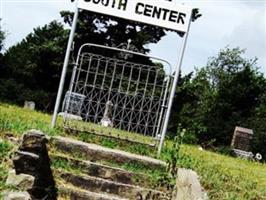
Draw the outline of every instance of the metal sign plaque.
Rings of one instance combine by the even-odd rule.
[[[140,22],[157,26],[177,31],[186,33],[188,30],[192,9],[186,6],[181,5],[177,5],[171,2],[166,1],[150,0],[78,0],[78,8],[94,12],[108,15],[122,18]]]

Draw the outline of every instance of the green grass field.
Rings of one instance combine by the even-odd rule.
[[[208,193],[209,198],[220,200],[224,199],[229,200],[266,200],[266,165],[262,164],[230,157],[215,153],[206,151],[200,151],[197,146],[186,145],[182,145],[181,149],[180,158],[178,161],[179,166],[195,170],[200,175],[202,185]],[[155,156],[156,150],[141,144],[133,146],[129,145],[125,142],[120,142],[114,139],[108,137],[104,138],[98,136],[92,133],[86,133],[76,134],[64,133],[62,126],[62,119],[59,119],[55,129],[50,129],[50,124],[51,116],[40,112],[26,110],[16,106],[0,103],[0,185],[0,193],[6,188],[4,185],[8,169],[8,160],[9,154],[16,148],[8,141],[6,136],[11,134],[16,137],[20,136],[26,131],[30,129],[38,129],[46,133],[51,136],[56,135],[70,136],[88,142],[94,142],[112,148],[116,148],[132,152],[151,156]],[[104,135],[109,135],[123,137],[130,139],[131,137],[137,140],[146,141],[150,141],[150,138],[137,135],[133,135],[122,131],[116,131],[108,129],[104,129],[96,125],[89,124],[90,131],[99,132]],[[166,159],[169,155],[169,151],[171,151],[172,141],[167,141],[162,154],[162,159]]]

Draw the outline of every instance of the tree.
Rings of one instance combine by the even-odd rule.
[[[261,153],[263,160],[266,160],[266,116],[266,94],[265,91],[259,99],[260,103],[258,107],[256,107],[254,115],[250,117],[250,121],[249,126],[253,128],[254,130],[254,136],[252,148],[253,153]]]
[[[2,52],[4,44],[5,35],[4,30],[3,32],[1,25],[0,27],[0,71],[3,71],[3,57]],[[0,73],[0,77],[1,79],[1,75]],[[1,18],[0,20],[1,22]]]
[[[206,122],[210,136],[212,135],[217,140],[217,144],[230,144],[230,143],[235,125],[246,127],[247,125],[247,119],[253,114],[255,109],[259,104],[259,99],[265,88],[265,80],[263,76],[256,67],[256,59],[250,60],[243,58],[244,51],[238,48],[230,49],[226,48],[220,52],[217,58],[212,58],[208,64],[207,69],[209,76],[209,81],[214,91],[215,98]]]
[[[205,139],[203,139],[207,133],[207,128],[204,122],[205,116],[207,116],[209,111],[209,105],[213,100],[213,91],[211,87],[207,78],[207,72],[204,68],[200,69],[200,70],[196,69],[195,75],[192,73],[183,78],[183,82],[177,89],[176,102],[176,106],[179,106],[179,108],[177,116],[178,116],[177,120],[181,127],[179,128],[184,128],[187,130],[184,138],[184,142],[191,143],[196,143],[201,142]]]
[[[144,53],[148,53],[150,51],[146,45],[152,43],[157,43],[162,37],[166,35],[167,30],[156,26],[135,22],[120,18],[99,14],[89,11],[85,10],[81,10],[79,13],[79,18],[77,23],[77,27],[75,41],[75,46],[77,47],[75,50],[75,54],[77,53],[78,49],[82,44],[90,42],[104,45],[117,47],[117,46],[128,42],[129,38],[132,42],[131,43],[135,47],[137,51]],[[64,20],[64,22],[70,26],[72,26],[74,13],[67,11],[62,11],[61,14]],[[144,64],[151,64],[150,60],[146,58],[138,56],[133,56],[130,60]],[[193,9],[192,16],[192,22],[196,21],[198,18],[202,16],[199,12],[199,9]],[[181,37],[185,34],[179,32],[175,32]],[[106,52],[101,51],[101,54],[110,55]]]
[[[79,19],[77,25],[75,40],[75,56],[81,44],[88,43],[95,43],[112,47],[116,47],[122,44],[127,44],[129,39],[131,40],[131,44],[135,47],[137,51],[144,53],[148,53],[149,49],[145,46],[150,43],[157,43],[166,33],[164,29],[157,27],[127,20],[108,16],[104,15],[100,15],[92,12],[82,10],[79,14]],[[65,23],[71,26],[73,21],[73,13],[69,11],[62,11],[61,15],[63,18]],[[128,59],[130,61],[137,61],[143,64],[151,64],[150,60],[144,57],[137,56],[133,56]],[[104,52],[101,48],[100,53],[102,54],[113,57],[115,52],[105,51]],[[99,53],[99,49],[95,49],[94,52]],[[93,51],[91,48],[89,52]]]
[[[0,54],[3,49],[4,43],[3,43],[5,38],[5,34],[4,31],[1,30],[1,26],[0,29]],[[0,21],[1,21],[1,20],[0,19]]]
[[[1,74],[6,78],[1,80],[2,84],[2,88],[0,96],[1,100],[8,100],[21,105],[27,99],[36,101],[38,109],[47,110],[51,110],[56,94],[64,58],[65,49],[67,41],[68,33],[60,23],[55,21],[43,27],[34,29],[33,33],[29,34],[23,41],[12,47],[5,53],[5,68]],[[72,58],[76,57],[79,47],[83,44],[89,42],[111,46],[117,46],[122,43],[126,43],[131,38],[132,44],[140,51],[146,53],[150,51],[144,46],[151,42],[157,42],[165,34],[163,29],[161,29],[145,25],[140,25],[126,20],[114,19],[110,19],[109,17],[81,11],[75,37],[75,47],[72,53]],[[72,25],[73,13],[65,11],[61,13],[65,23]],[[148,58],[134,56],[136,57],[129,57],[128,60],[136,59],[143,64],[153,64]],[[112,57],[115,56],[113,52],[101,50],[101,54]],[[4,84],[8,84],[9,89],[7,92],[4,88]],[[68,85],[70,76],[67,76],[66,83],[66,89]],[[89,50],[95,53],[99,53],[99,49]],[[7,78],[11,73],[13,79]],[[154,64],[156,66],[161,67],[161,65]],[[16,92],[18,88],[21,92]],[[69,73],[72,69],[69,67]],[[8,91],[13,91],[12,94]],[[17,97],[15,94],[19,94]]]
[[[4,78],[1,81],[1,90],[0,96],[2,100],[11,101],[14,103],[22,104],[26,100],[32,100],[37,102],[37,108],[44,110],[50,110],[56,95],[59,80],[64,58],[66,42],[67,42],[68,32],[64,28],[63,24],[54,21],[49,24],[41,28],[37,28],[18,44],[8,49],[4,56],[5,67],[2,73]],[[12,73],[12,78],[9,77]],[[9,88],[9,90],[5,89]]]
[[[255,110],[260,104],[261,95],[265,93],[266,81],[262,74],[258,72],[258,68],[256,66],[256,59],[251,59],[251,60],[243,58],[244,50],[237,48],[230,49],[226,48],[221,50],[217,57],[211,58],[205,67],[197,71],[195,77],[191,80],[186,87],[189,88],[189,92],[193,98],[185,104],[180,113],[180,120],[183,126],[192,132],[201,143],[215,141],[214,145],[229,145],[230,143],[235,126],[241,126],[249,128],[255,128],[253,127],[249,127],[249,118],[254,115]]]

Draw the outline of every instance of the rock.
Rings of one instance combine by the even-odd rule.
[[[19,139],[15,137],[10,137],[6,138],[9,139],[7,140],[14,144],[19,144]]]
[[[39,131],[35,130],[31,130],[23,135],[21,143],[13,159],[14,167],[15,165],[16,174],[28,174],[35,177],[34,185],[32,189],[28,191],[33,199],[41,199],[45,198],[51,200],[55,200],[57,195],[55,184],[52,173],[50,165],[50,161],[46,145],[48,141],[47,136],[43,133]]]
[[[12,158],[14,166],[15,166],[16,172],[18,174],[24,173],[25,174],[29,174],[34,176],[36,168],[38,168],[39,162],[39,156],[33,153],[31,153],[23,151],[16,151],[14,154],[13,158]]]
[[[57,115],[60,116],[61,116],[67,119],[73,120],[82,121],[82,117],[81,117],[77,115],[67,113],[63,112],[61,112]]]
[[[27,192],[6,192],[8,193],[4,193],[3,198],[3,200],[32,200],[29,193]]]
[[[8,174],[8,179],[7,177],[6,183],[7,185],[11,185],[16,187],[21,190],[27,190],[32,189],[34,182],[35,178],[33,176],[26,174],[16,174],[15,170],[10,170]]]
[[[48,141],[48,139],[46,135],[40,131],[36,130],[31,130],[23,134],[21,143],[19,149],[19,150],[23,151],[27,151],[29,152],[38,154],[41,151],[39,150],[46,150],[46,145]],[[44,148],[45,146],[45,149]]]
[[[100,122],[101,126],[106,127],[113,127],[113,125],[112,121],[108,118],[102,118]]]
[[[101,161],[108,161],[115,162],[120,164],[127,163],[131,163],[143,165],[147,167],[159,169],[164,169],[167,165],[166,163],[160,160],[145,156],[134,154],[127,152],[115,149],[112,149],[100,146],[95,144],[91,144],[79,141],[74,139],[57,136],[58,137],[52,137],[52,140],[53,146],[62,152],[71,153],[77,153],[85,157],[89,160],[94,161],[98,160]]]
[[[15,135],[13,133],[9,132],[3,132],[3,133],[2,137],[4,138],[0,139],[0,143],[4,142],[4,140],[2,139],[4,139],[14,144],[18,144],[19,142],[19,138],[15,137]]]
[[[176,186],[172,196],[173,196],[172,200],[204,200],[208,199],[206,194],[203,190],[200,184],[198,175],[197,174],[197,173],[191,170],[184,169],[180,169],[179,168],[176,182]]]

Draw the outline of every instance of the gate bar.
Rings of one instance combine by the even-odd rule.
[[[84,43],[80,48],[78,54],[77,58],[78,57],[79,57],[82,51],[82,50],[85,46],[94,47],[103,48],[116,51],[120,51],[126,53],[132,54],[144,57],[153,59],[164,62],[165,63],[170,67],[169,75],[171,75],[172,71],[172,66],[167,60],[154,56],[147,55],[143,53],[135,52],[131,50],[125,49],[119,49],[118,47],[114,47],[106,46],[98,44],[90,43]]]
[[[57,97],[52,120],[51,125],[51,129],[55,126],[60,103],[63,90],[68,63],[70,55],[71,47],[72,42],[73,44],[73,40],[77,22],[79,9],[76,6],[76,9],[72,26],[68,43],[67,50],[62,71]],[[119,49],[116,47],[111,47],[90,43],[84,43],[80,48],[78,52],[77,60],[75,66],[75,68],[78,62],[79,62],[79,58],[82,50],[85,46],[104,48],[112,50],[119,51],[132,54],[150,58],[153,59],[164,62],[165,63],[171,68],[169,72],[171,75],[172,71],[172,67],[170,63],[166,60],[157,57],[151,56],[141,53],[125,49]],[[70,95],[72,91],[72,86],[70,89]],[[73,79],[73,73],[72,75],[72,79]]]
[[[52,119],[51,124],[51,128],[55,128],[54,127],[56,123],[58,110],[59,110],[59,106],[61,101],[62,94],[63,92],[65,79],[67,71],[67,66],[68,66],[71,49],[73,41],[76,28],[78,18],[78,14],[79,10],[76,2],[76,5],[74,17],[72,24],[71,30],[68,42],[64,63],[61,75],[59,87],[57,95],[56,102]]]
[[[180,70],[182,65],[184,55],[188,37],[188,35],[191,23],[192,13],[191,11],[188,27],[188,29],[184,36],[183,36],[184,38],[182,42],[182,45],[180,53],[178,62],[176,68],[174,79],[172,85],[169,101],[166,114],[165,119],[163,126],[162,134],[160,139],[160,143],[158,148],[157,157],[159,157],[161,153],[163,146],[164,141],[167,130],[168,125],[171,112],[171,110],[173,102],[179,77]]]

